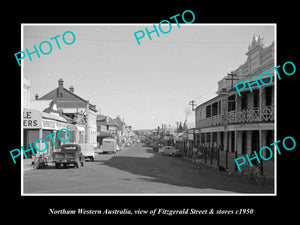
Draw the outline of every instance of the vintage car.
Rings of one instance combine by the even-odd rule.
[[[61,151],[55,152],[53,153],[52,157],[55,164],[55,167],[58,168],[62,165],[66,167],[67,165],[72,164],[77,168],[79,168],[79,164],[81,164],[83,167],[84,157],[81,151],[81,147],[77,144],[66,144],[61,146]]]
[[[158,153],[159,153],[163,155],[176,156],[180,156],[180,153],[178,149],[176,149],[172,146],[165,146],[161,147],[158,151]]]
[[[110,153],[115,154],[117,150],[117,143],[115,139],[113,138],[104,138],[102,144],[102,152],[105,153]]]

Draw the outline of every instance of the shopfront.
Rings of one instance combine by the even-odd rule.
[[[61,129],[66,128],[68,123],[66,119],[58,115],[41,112],[37,110],[33,109],[24,109],[23,114],[23,146],[25,150],[30,149],[29,143],[33,144],[37,139],[42,138],[46,141],[48,146],[46,151],[42,152],[44,154],[50,159],[53,152],[61,147],[61,141],[57,138],[58,133],[57,131]],[[45,149],[45,143],[41,141],[36,144],[39,149]],[[59,134],[62,139],[67,139],[67,132],[63,131]],[[33,154],[32,151],[27,151],[27,158],[32,158]],[[51,139],[48,135],[54,132],[57,132],[52,137],[54,141],[55,145],[53,143]],[[42,154],[35,150],[36,155]]]
[[[67,128],[71,134],[71,139],[67,142],[69,143],[76,144],[85,143],[84,136],[85,138],[85,129],[84,125],[76,124],[69,124],[68,123]]]

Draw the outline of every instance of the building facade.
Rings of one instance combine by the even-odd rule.
[[[50,162],[51,160],[52,154],[55,150],[60,148],[63,143],[59,140],[57,131],[67,128],[69,124],[69,120],[65,117],[57,110],[51,110],[51,112],[44,111],[47,108],[56,108],[55,102],[51,101],[44,101],[40,102],[32,101],[30,104],[31,108],[23,108],[23,121],[22,125],[23,129],[23,146],[25,150],[30,149],[30,145],[34,146],[33,145],[37,139],[42,138],[46,140],[47,144],[47,150],[41,153],[37,151],[35,151],[36,156],[43,154]],[[63,131],[59,134],[61,138],[65,139],[69,138],[67,132]],[[40,140],[37,144],[39,149],[45,149],[45,144]],[[51,134],[51,133],[55,132],[55,136],[52,136],[54,143],[52,142],[50,138],[46,138],[46,136]],[[32,151],[27,152],[27,158],[31,158],[33,155]]]
[[[74,87],[70,86],[69,90],[64,87],[64,83],[63,79],[58,79],[58,87],[54,89],[40,98],[36,94],[36,100],[52,100],[56,102],[58,110],[61,110],[63,114],[67,116],[72,119],[76,123],[83,124],[85,129],[84,132],[84,137],[78,137],[85,140],[81,142],[92,144],[95,148],[97,145],[97,127],[96,120],[97,114],[96,106],[92,104],[87,100],[80,97],[74,93]]]
[[[126,142],[131,141],[134,135],[131,126],[127,126],[125,122],[118,116],[114,119],[108,116],[101,115],[97,115],[97,138],[98,146],[99,148],[102,144],[102,139],[108,137],[112,137],[116,139],[117,143],[119,146],[123,146]]]
[[[23,104],[23,108],[30,108],[30,79],[26,77],[24,77],[23,80],[23,97],[22,95],[23,99],[22,100]]]
[[[264,47],[260,36],[254,36],[246,54],[247,58],[246,62],[230,73],[234,75],[235,80],[227,76],[218,82],[218,87],[217,96],[201,104],[196,108],[195,113],[196,130],[195,135],[195,146],[204,153],[204,158],[206,163],[213,164],[217,166],[221,165],[232,171],[237,171],[235,164],[234,159],[247,154],[250,156],[253,151],[257,151],[264,146],[270,146],[274,141],[274,109],[275,102],[274,95],[274,88],[275,72],[270,70],[274,66],[274,41],[269,47]],[[241,91],[241,96],[238,95],[234,84],[248,79],[250,83],[254,81],[254,77],[265,71],[271,72],[273,79],[272,83],[267,86],[252,86],[252,92],[248,87]],[[274,177],[274,158],[262,162],[262,172],[268,177]],[[270,81],[270,77],[262,77],[266,84]],[[263,152],[264,157],[268,159],[269,152]]]

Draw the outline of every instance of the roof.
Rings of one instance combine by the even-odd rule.
[[[107,115],[107,120],[106,124],[110,126],[118,126],[118,124],[115,119],[113,119],[108,116]]]
[[[218,95],[204,102],[196,107],[195,110],[196,110],[202,106],[209,103],[214,101],[221,97],[223,97],[223,95],[221,94],[219,95]]]
[[[106,116],[98,114],[97,115],[97,121],[101,121],[99,120],[103,121],[101,120],[106,120]]]
[[[113,137],[113,135],[108,131],[100,131],[98,135],[98,137]]]
[[[126,125],[124,121],[123,122],[119,116],[115,119],[115,120],[119,128],[120,128],[124,125]]]
[[[87,102],[86,100],[80,97],[79,96],[63,87],[60,90],[60,87],[57,87],[43,96],[38,99],[43,100],[50,99],[60,101],[70,101],[74,100],[76,101],[81,100],[79,101]],[[60,91],[62,91],[63,95],[61,96],[58,95],[59,90]]]
[[[87,103],[88,105],[89,103],[89,109],[96,111],[96,106],[90,103],[89,102],[89,101],[82,98],[74,93],[70,91],[65,88],[61,87],[57,87],[43,96],[39,98],[39,102],[41,100],[55,100],[57,103],[58,108],[85,108]],[[59,92],[63,93],[62,94],[62,96],[59,96]]]
[[[50,106],[50,103],[54,100],[40,100],[42,101],[37,100],[34,100],[30,101],[30,108],[33,109],[40,111],[43,111]]]
[[[69,121],[67,119],[61,116],[53,114],[50,114],[45,112],[41,112],[43,118],[48,119],[59,121],[68,123],[67,122]]]

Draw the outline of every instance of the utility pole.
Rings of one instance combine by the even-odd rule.
[[[192,111],[195,111],[194,106],[196,106],[197,105],[195,101],[193,100],[192,99],[189,103],[189,105],[192,105]]]
[[[237,74],[230,74],[232,73],[226,75],[231,76],[231,78],[225,78],[225,80],[231,80],[231,90],[233,87],[233,80],[240,80],[237,78],[232,78],[237,76]]]

